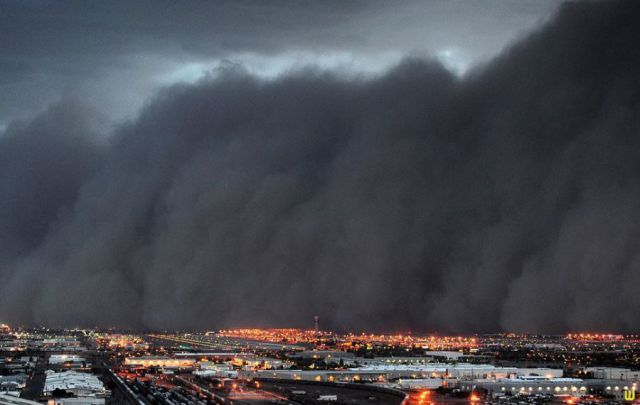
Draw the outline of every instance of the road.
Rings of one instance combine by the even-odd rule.
[[[43,391],[46,377],[45,372],[47,363],[47,359],[44,353],[38,353],[38,357],[36,363],[35,368],[28,379],[26,385],[21,394],[21,398],[22,398],[34,401],[38,401]]]

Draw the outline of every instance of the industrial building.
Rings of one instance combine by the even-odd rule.
[[[198,363],[198,370],[193,371],[193,374],[198,376],[205,377],[231,378],[235,378],[238,376],[238,372],[234,370],[232,364],[222,363],[217,363],[206,361],[202,361]]]
[[[460,379],[493,378],[491,379],[525,376],[543,376],[547,378],[555,378],[562,377],[563,373],[562,369],[537,368],[499,367],[488,364],[473,364],[461,363],[457,364],[435,363],[428,364],[390,364],[376,365],[354,368],[349,370],[364,372],[385,373],[389,379],[394,378],[455,378]]]
[[[85,358],[75,354],[52,354],[49,356],[48,363],[51,365],[60,365],[70,363],[70,364],[77,363],[79,364],[84,363],[86,364],[86,360]]]
[[[17,396],[25,386],[27,379],[27,375],[22,373],[18,374],[4,376],[0,376],[0,393],[12,394]]]
[[[13,396],[14,395],[9,395],[5,393],[0,393],[0,405],[42,405],[38,402],[32,401]]]
[[[485,378],[469,380],[461,380],[459,384],[459,388],[464,391],[469,391],[482,389],[492,393],[519,394],[530,394],[575,395],[586,394],[588,389],[584,380],[575,378],[559,378],[529,375],[531,376],[521,376],[509,378],[496,378],[498,379]]]
[[[254,369],[273,369],[282,368],[286,363],[282,360],[273,358],[254,356],[243,356],[241,357],[234,357],[231,362],[232,365],[245,369],[249,370]],[[288,366],[292,363],[287,363]]]
[[[156,367],[173,369],[186,368],[193,368],[196,363],[196,359],[184,358],[172,358],[161,356],[144,356],[140,357],[127,357],[124,363],[126,366],[143,367]]]
[[[339,382],[366,381],[369,382],[381,381],[385,379],[386,373],[382,372],[362,372],[350,370],[259,370],[255,371],[239,371],[238,375],[242,378],[272,378],[293,380],[312,381]]]
[[[345,370],[320,370],[316,371],[304,370],[260,370],[253,372],[245,372],[241,374],[248,378],[255,377],[326,381],[394,381],[400,379],[436,379],[441,383],[446,380],[453,385],[462,380],[487,379],[493,381],[500,379],[524,377],[539,377],[549,379],[562,377],[563,371],[559,369],[537,368],[498,367],[488,364],[482,365],[430,363],[432,364],[386,364],[352,368]],[[430,382],[431,385],[437,382]]]
[[[436,389],[443,386],[444,380],[439,378],[426,378],[416,379],[411,378],[407,379],[399,379],[397,382],[399,388],[407,390],[428,389]]]
[[[478,363],[485,363],[491,360],[493,356],[487,355],[465,354],[459,351],[425,351],[425,358],[430,360],[433,362],[441,362],[439,361],[448,362],[455,362]]]
[[[43,394],[48,397],[56,390],[63,390],[78,397],[98,397],[103,398],[109,394],[100,380],[92,374],[73,371],[55,372],[51,370],[47,370]]]
[[[423,356],[425,357],[381,357],[369,358],[359,357],[353,358],[353,363],[359,367],[366,366],[396,365],[418,365],[433,364],[434,362],[433,357]]]
[[[87,349],[78,339],[74,337],[60,336],[52,337],[45,338],[40,341],[33,341],[30,346],[41,349],[45,351],[71,352],[84,351]]]
[[[636,391],[636,384],[626,383],[622,384],[620,380],[607,380],[568,378],[549,378],[530,376],[528,377],[523,377],[500,379],[495,380],[489,379],[478,379],[474,380],[460,381],[459,386],[462,391],[486,390],[489,394],[498,395],[504,394],[519,395],[545,394],[565,396],[602,395],[612,396],[617,399],[621,399],[625,391]]]

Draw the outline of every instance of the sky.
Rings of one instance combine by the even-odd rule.
[[[306,65],[313,65],[342,74],[360,75],[383,72],[408,55],[438,58],[457,73],[462,73],[475,64],[491,58],[506,45],[549,17],[557,7],[558,1],[547,0],[523,2],[515,0],[463,1],[404,1],[400,2],[352,0],[304,1],[194,1],[184,4],[168,1],[86,1],[6,0],[0,9],[0,46],[0,125],[6,126],[11,120],[28,118],[61,98],[75,97],[104,114],[101,129],[110,128],[115,122],[135,118],[139,109],[159,88],[178,82],[192,82],[222,66],[240,64],[253,74],[263,77],[272,77]]]
[[[0,320],[27,325],[202,329],[238,326],[311,326],[316,314],[324,327],[337,330],[471,332],[501,331],[562,332],[572,330],[637,331],[639,256],[635,248],[640,238],[639,120],[640,4],[630,1],[278,1],[156,2],[8,1],[0,6],[0,212]]]

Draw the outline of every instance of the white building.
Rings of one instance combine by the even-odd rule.
[[[20,392],[25,387],[27,379],[27,374],[13,374],[15,375],[4,376],[0,376],[0,393],[5,392]]]
[[[443,385],[443,380],[439,378],[429,378],[425,379],[402,379],[398,380],[398,386],[402,389],[407,389],[411,390],[420,389],[437,389]]]
[[[232,364],[222,363],[217,363],[206,361],[202,361],[198,363],[198,370],[193,371],[193,374],[203,377],[237,378],[238,372],[234,370]]]
[[[555,378],[562,377],[563,373],[562,369],[536,368],[498,367],[488,364],[469,364],[465,363],[457,364],[429,363],[431,364],[393,364],[375,365],[348,369],[353,371],[386,373],[389,378],[450,378],[465,379],[488,378],[494,379],[499,378],[505,378],[523,376],[541,376],[547,378]]]
[[[436,379],[454,382],[461,380],[488,379],[493,381],[499,379],[525,377],[538,377],[543,379],[558,378],[562,377],[563,373],[562,369],[532,368],[498,367],[489,364],[481,365],[476,365],[464,363],[458,364],[432,363],[428,364],[379,364],[361,367],[350,368],[346,370],[320,370],[316,371],[306,370],[260,370],[253,373],[244,373],[248,378],[257,377],[329,381],[389,381],[397,379]]]
[[[38,402],[32,401],[20,398],[10,395],[2,393],[0,393],[0,405],[42,405]]]
[[[433,360],[433,357],[397,357],[381,357],[369,358],[357,357],[350,362],[350,364],[358,363],[356,364],[359,366],[393,365],[401,364],[412,365],[421,365],[435,363]]]
[[[238,370],[196,370],[192,372],[195,375],[206,378],[206,377],[225,378],[238,378]]]
[[[541,376],[521,376],[523,377],[490,379],[461,380],[458,387],[464,391],[471,391],[479,389],[484,389],[494,393],[505,393],[525,395],[541,394],[560,395],[572,395],[576,396],[588,394],[588,387],[584,380],[573,378],[549,378]]]
[[[126,357],[124,364],[128,366],[153,367],[171,368],[175,369],[184,368],[190,368],[194,367],[196,362],[195,359],[185,358],[171,358],[163,356],[144,356],[140,357]]]
[[[103,384],[97,377],[91,374],[73,371],[55,372],[51,370],[47,370],[43,395],[50,396],[56,389],[63,390],[78,397],[105,397],[108,393]]]
[[[59,365],[67,363],[79,363],[86,362],[85,358],[75,354],[53,354],[49,356],[48,363],[52,365]]]

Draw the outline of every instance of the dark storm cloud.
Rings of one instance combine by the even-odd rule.
[[[198,75],[202,69],[199,64],[211,65],[225,59],[237,61],[245,54],[270,58],[278,66],[286,53],[303,52],[312,54],[311,58],[327,58],[337,52],[358,55],[369,55],[374,64],[387,65],[388,53],[446,53],[453,63],[470,63],[494,54],[507,42],[548,15],[558,5],[556,0],[537,1],[526,4],[515,0],[495,0],[490,4],[459,1],[407,1],[399,2],[347,0],[343,1],[203,1],[186,3],[170,1],[34,1],[6,0],[0,6],[0,126],[17,117],[24,118],[65,94],[80,97],[115,119],[133,117],[145,98],[167,81],[188,80],[183,71],[185,62],[195,64],[196,68],[187,75]]]
[[[18,122],[11,125],[0,138],[0,246],[0,262],[31,251],[45,237],[51,223],[55,221],[62,209],[70,209],[78,195],[78,191],[84,181],[91,177],[100,165],[104,156],[104,148],[93,138],[90,121],[93,117],[91,112],[71,101],[65,101],[56,105],[30,122]]]
[[[74,205],[58,220],[47,214],[49,232],[24,236],[34,248],[3,265],[0,292],[0,316],[10,321],[68,324],[195,328],[243,325],[306,325],[318,313],[326,326],[342,328],[484,331],[500,329],[547,332],[587,328],[629,330],[640,327],[634,314],[640,306],[635,287],[639,279],[640,203],[640,90],[639,3],[617,1],[568,3],[552,21],[499,56],[492,63],[460,80],[436,62],[410,59],[380,77],[352,79],[314,69],[302,70],[266,82],[236,67],[192,85],[178,85],[164,90],[130,123],[120,127],[112,137],[106,162],[80,189]],[[70,123],[58,124],[60,134],[66,134]]]

